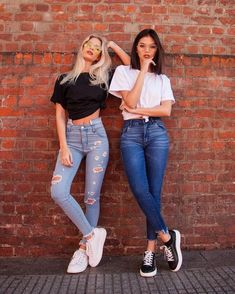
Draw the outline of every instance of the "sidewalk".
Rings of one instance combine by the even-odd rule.
[[[94,268],[88,268],[84,273],[72,275],[65,274],[69,259],[67,258],[0,258],[0,293],[3,294],[15,293],[13,294],[38,293],[44,294],[49,293],[57,294],[59,293],[64,294],[68,293],[89,294],[97,293],[102,294],[139,294],[158,293],[162,294],[169,293],[173,294],[178,293],[235,293],[235,250],[228,250],[202,251],[189,251],[183,252],[183,265],[181,270],[176,273],[170,272],[162,256],[158,256],[157,260],[158,268],[158,274],[153,278],[142,278],[138,273],[142,257],[140,256],[116,257],[104,257],[98,267]]]

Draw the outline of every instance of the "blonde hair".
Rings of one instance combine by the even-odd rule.
[[[72,70],[66,74],[66,75],[61,82],[61,84],[68,82],[72,83],[75,82],[81,73],[85,65],[85,63],[82,52],[83,50],[84,44],[88,42],[89,40],[93,38],[97,38],[101,43],[101,51],[99,60],[95,63],[91,65],[89,72],[91,79],[90,81],[92,85],[98,85],[105,84],[106,89],[108,88],[109,76],[109,72],[111,65],[111,59],[109,55],[107,46],[107,42],[105,38],[95,34],[91,34],[84,40],[78,52],[75,64]]]

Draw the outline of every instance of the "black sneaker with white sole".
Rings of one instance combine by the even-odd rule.
[[[165,255],[170,269],[175,272],[179,270],[182,264],[182,255],[180,246],[181,238],[180,232],[177,230],[169,230],[169,233],[171,237],[171,238],[169,242],[171,243],[168,246],[168,242],[163,246],[164,252]]]
[[[152,277],[156,275],[157,273],[156,263],[155,258],[156,260],[155,253],[150,251],[145,251],[143,260],[142,265],[140,269],[140,275],[143,277]]]

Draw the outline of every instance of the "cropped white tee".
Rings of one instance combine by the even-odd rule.
[[[171,87],[171,84],[169,79],[165,74],[157,75],[154,73],[146,73],[145,75],[143,87],[141,93],[140,99],[137,105],[137,108],[152,108],[160,105],[162,101],[171,100],[173,104],[175,101]],[[112,95],[122,98],[119,91],[130,91],[134,86],[136,80],[140,70],[132,69],[128,66],[120,65],[116,69],[111,82],[110,86],[109,91]],[[122,113],[124,120],[138,118],[141,116],[136,114],[132,114],[124,110]],[[140,117],[144,118],[148,121],[148,116],[142,116]]]

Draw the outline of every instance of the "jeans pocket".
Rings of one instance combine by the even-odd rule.
[[[107,135],[104,127],[102,126],[96,126],[95,129],[95,133],[100,137],[107,137]]]
[[[72,130],[72,126],[71,125],[67,125],[66,130],[66,132],[67,134],[71,132]]]
[[[125,126],[122,128],[121,135],[122,136],[126,133],[127,133],[129,126]]]
[[[157,126],[160,128],[164,130],[166,130],[166,128],[163,122],[164,121],[159,120],[158,122],[157,120]]]

